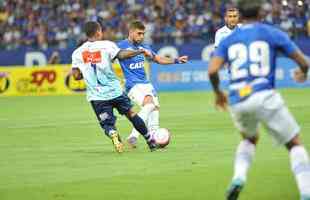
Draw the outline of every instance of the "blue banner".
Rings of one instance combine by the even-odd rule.
[[[58,52],[60,57],[60,64],[67,64],[71,63],[71,55],[75,48],[60,49],[56,49],[50,48],[46,50],[35,50],[27,48],[21,48],[21,49],[10,51],[0,51],[0,66],[24,65],[27,66],[39,65],[43,66],[46,65],[53,52]],[[183,55],[188,55],[190,60],[199,60],[208,61],[213,50],[213,44],[211,44],[207,41],[200,40],[195,42],[187,43],[182,45],[178,45],[172,44],[173,45],[164,44],[157,44],[152,46],[154,51],[158,54],[162,56],[176,57]],[[295,41],[304,53],[310,56],[310,38],[304,38]]]
[[[211,90],[211,84],[208,77],[208,62],[202,61],[192,61],[186,64],[178,64],[166,66],[155,64],[151,64],[151,80],[156,90],[161,91],[181,91],[204,90]],[[304,84],[296,83],[293,79],[293,70],[298,66],[295,62],[287,58],[281,58],[283,57],[277,59],[276,82],[276,86],[280,88],[295,87],[310,87],[310,81],[308,80]],[[227,87],[229,80],[228,75],[226,69],[220,71],[221,84],[224,88]]]

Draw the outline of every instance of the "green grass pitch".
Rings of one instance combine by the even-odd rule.
[[[165,151],[155,152],[150,153],[141,137],[138,149],[120,155],[115,153],[110,140],[103,135],[93,112],[83,96],[31,97],[14,97],[0,98],[1,111],[0,116],[0,200],[7,200],[167,200],[219,200],[224,199],[224,194],[231,178],[234,152],[240,138],[231,121],[228,113],[222,112],[217,112],[213,106],[213,94],[208,92],[191,92],[187,93],[160,93],[161,111],[161,126],[169,128],[173,135],[171,143]],[[299,200],[296,184],[290,170],[288,154],[284,148],[275,146],[269,137],[263,129],[254,162],[250,171],[247,184],[241,196],[240,200]],[[306,146],[310,151],[310,104],[309,97],[310,89],[288,89],[281,91],[289,107],[302,127],[302,138]],[[123,139],[127,136],[131,128],[130,123],[120,116],[117,124]]]

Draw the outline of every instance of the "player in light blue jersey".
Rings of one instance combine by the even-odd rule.
[[[125,59],[142,54],[151,55],[150,53],[143,49],[133,50],[122,50],[117,47],[116,44],[110,41],[102,41],[102,30],[100,24],[97,22],[90,21],[85,24],[85,32],[88,38],[89,39],[73,52],[72,57],[72,73],[74,78],[78,80],[84,78],[87,88],[87,100],[91,103],[92,107],[95,112],[99,122],[106,135],[111,138],[113,144],[117,152],[123,152],[123,145],[115,126],[116,118],[112,110],[116,108],[120,114],[125,115],[133,125],[146,140],[151,151],[156,150],[157,146],[151,137],[143,120],[132,110],[132,106],[127,95],[123,93],[120,83],[112,69],[112,63],[114,59]]]
[[[265,124],[269,133],[277,142],[286,146],[289,151],[292,170],[295,176],[300,194],[302,200],[310,200],[310,163],[308,153],[302,144],[298,135],[300,131],[299,126],[285,104],[279,93],[275,91],[275,76],[277,51],[281,51],[286,55],[293,59],[300,66],[295,70],[294,79],[298,82],[303,82],[307,80],[307,74],[309,65],[305,57],[301,52],[285,33],[271,26],[263,24],[259,22],[259,14],[261,2],[258,0],[241,0],[239,3],[239,10],[244,20],[243,26],[237,29],[220,43],[214,54],[209,66],[209,74],[216,98],[216,105],[224,109],[228,103],[227,97],[222,91],[219,86],[219,82],[218,72],[223,65],[228,62],[228,70],[230,79],[229,90],[229,101],[232,118],[243,139],[237,148],[234,167],[234,175],[230,186],[227,193],[227,200],[236,200],[247,179],[247,173],[255,153],[256,146],[258,139],[258,125],[261,123]]]
[[[158,97],[154,88],[148,79],[145,70],[145,57],[142,55],[138,55],[128,59],[119,60],[125,79],[125,86],[129,96],[134,102],[138,104],[141,108],[139,115],[148,125],[148,129],[152,132],[156,131],[159,127],[159,102]],[[147,45],[143,44],[144,37],[145,31],[145,27],[143,23],[139,21],[135,21],[129,24],[129,31],[128,38],[119,42],[118,41],[118,46],[123,49],[137,50],[140,49],[146,49],[152,53],[151,61],[164,65],[169,64],[176,64],[185,63],[189,60],[187,56],[182,56],[175,59],[168,58],[159,56]],[[128,143],[132,148],[136,147],[137,139],[139,135],[137,131],[133,128],[132,132],[127,139]]]

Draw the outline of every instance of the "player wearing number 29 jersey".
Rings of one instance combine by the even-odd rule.
[[[277,51],[281,51],[288,55],[298,50],[296,46],[285,33],[269,25],[258,23],[253,24],[248,24],[238,28],[233,33],[223,40],[215,51],[215,55],[223,58],[230,66],[228,69],[230,77],[229,96],[230,104],[234,104],[244,100],[256,92],[269,89],[273,89],[275,86],[275,72]]]
[[[289,38],[285,33],[271,26],[260,23],[259,19],[260,7],[262,3],[260,0],[238,0],[238,6],[241,14],[244,21],[243,26],[239,28],[221,42],[215,52],[210,62],[208,71],[215,95],[216,99],[215,104],[221,108],[225,109],[227,105],[227,98],[224,92],[220,89],[218,72],[224,63],[228,63],[228,68],[230,80],[229,91],[230,111],[234,124],[241,134],[242,139],[237,148],[236,153],[234,167],[234,174],[226,196],[227,200],[237,200],[239,195],[247,180],[247,174],[255,154],[256,144],[258,143],[259,131],[258,127],[262,123],[267,128],[268,132],[279,144],[283,144],[289,151],[292,170],[295,176],[301,198],[301,200],[310,200],[310,162],[308,154],[306,150],[303,146],[299,137],[300,128],[293,116],[285,104],[280,94],[274,89],[275,85],[275,81],[276,61],[277,51],[281,51],[286,55],[294,60],[299,65],[294,72],[294,79],[298,82],[303,82],[307,80],[307,75],[309,64],[303,54]]]

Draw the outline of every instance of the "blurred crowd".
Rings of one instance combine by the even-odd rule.
[[[212,41],[216,30],[223,25],[223,15],[226,7],[231,5],[233,0],[132,0],[0,0],[0,49],[4,49],[8,50],[15,49],[25,46],[33,48],[45,49],[49,47],[65,48],[70,47],[74,47],[81,41],[85,39],[82,30],[84,22],[88,20],[98,20],[103,26],[106,39],[117,40],[125,38],[127,34],[127,28],[128,22],[137,19],[144,21],[147,31],[145,38],[147,43],[173,43],[180,44],[190,41],[197,41],[201,40]],[[289,33],[291,37],[310,37],[310,0],[295,1],[277,0],[268,0],[263,5],[263,15],[266,23],[274,24]]]

